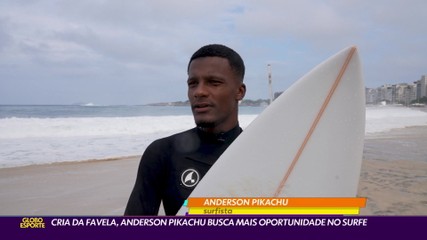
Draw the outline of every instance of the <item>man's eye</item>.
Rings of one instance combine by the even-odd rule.
[[[190,81],[187,83],[189,87],[196,86],[197,84],[198,83],[194,81]]]
[[[221,81],[213,80],[209,82],[211,83],[209,84],[216,86],[220,85],[223,83]]]

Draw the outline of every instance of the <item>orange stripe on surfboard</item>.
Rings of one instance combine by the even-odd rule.
[[[343,76],[356,50],[356,47],[352,47],[350,50],[344,63],[330,90],[321,107],[306,136],[287,171],[284,176],[274,194],[274,197],[278,197],[282,191],[286,183],[294,168],[305,148],[312,135],[318,124],[333,95]]]

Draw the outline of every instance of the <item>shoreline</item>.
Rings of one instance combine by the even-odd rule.
[[[0,194],[0,216],[6,216],[47,216],[51,215],[74,216],[78,215],[91,216],[123,216],[124,209],[135,181],[140,156],[100,159],[72,162],[64,162],[6,168],[0,169],[0,185],[3,190]],[[362,167],[358,193],[358,197],[367,197],[367,207],[361,209],[360,215],[427,215],[427,148],[419,146],[427,146],[427,126],[419,126],[392,130],[387,132],[371,134],[365,137],[364,157]]]
[[[94,159],[76,160],[75,161],[71,160],[72,161],[65,161],[48,163],[44,163],[28,165],[16,166],[12,166],[0,168],[0,172],[4,169],[8,169],[27,168],[37,167],[50,166],[54,166],[59,165],[57,166],[66,165],[83,164],[88,163],[107,162],[111,161],[115,161],[126,160],[132,158],[136,158],[140,159],[141,155],[131,155],[127,156],[113,157]]]

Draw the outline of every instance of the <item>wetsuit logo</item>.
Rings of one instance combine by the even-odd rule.
[[[198,172],[194,169],[186,169],[181,175],[181,181],[184,186],[188,187],[192,187],[196,186],[200,179],[200,176]]]

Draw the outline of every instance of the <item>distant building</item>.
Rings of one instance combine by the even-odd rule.
[[[418,100],[422,98],[427,98],[427,75],[423,75],[420,80],[418,80],[412,83],[386,84],[381,86],[377,88],[365,88],[365,96],[366,104],[378,104],[382,103],[393,104],[401,104],[407,106],[411,105],[411,102]],[[282,92],[274,92],[274,99],[278,98]]]
[[[395,92],[396,90],[395,85],[385,84],[378,88],[377,89],[377,102],[385,102],[393,104],[396,102],[395,99]]]
[[[377,89],[367,88],[365,88],[365,93],[366,103],[369,104],[376,104],[378,103],[377,96],[378,98],[378,94]]]
[[[404,106],[408,106],[411,102],[412,101],[416,99],[416,86],[415,84],[411,84],[404,83],[400,84],[397,84],[396,86],[396,90],[395,94],[396,94],[395,100],[396,98],[396,103],[406,105]]]
[[[424,97],[427,97],[427,76],[425,75],[423,75],[420,80],[416,81],[415,84],[417,85],[417,89],[416,98],[417,100]]]
[[[273,100],[277,99],[283,92],[276,92],[275,91]]]
[[[417,84],[399,83],[401,84],[387,84],[377,88],[376,89],[368,88],[365,89],[366,101],[367,104],[377,104],[381,102],[385,102],[389,104],[398,104],[409,105],[412,101],[416,99],[417,93]]]

